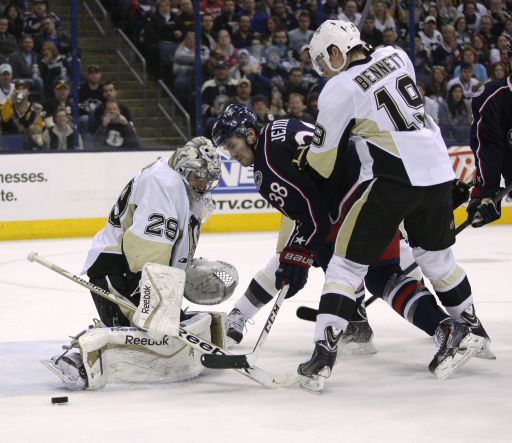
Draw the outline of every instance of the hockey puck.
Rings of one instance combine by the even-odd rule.
[[[51,399],[51,403],[55,405],[60,405],[67,404],[68,402],[68,398],[67,396],[64,396],[60,397],[52,397]]]

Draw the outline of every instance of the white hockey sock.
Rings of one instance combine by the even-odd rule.
[[[237,309],[245,316],[248,318],[252,318],[253,317],[258,313],[260,309],[250,302],[250,300],[244,295],[236,302],[235,307]]]

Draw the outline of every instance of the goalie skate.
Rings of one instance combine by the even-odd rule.
[[[87,377],[81,356],[76,352],[66,353],[64,355],[52,357],[50,360],[41,360],[41,363],[61,379],[61,380],[68,389],[74,391],[87,389]]]
[[[247,317],[238,309],[234,307],[229,313],[227,317],[226,326],[226,346],[228,349],[235,345],[240,343],[243,338],[247,323],[251,324],[252,320]]]
[[[485,338],[473,334],[469,326],[455,322],[452,318],[447,318],[441,322],[435,332],[434,339],[438,345],[438,350],[433,359],[429,365],[429,370],[441,380],[445,379],[460,369],[469,359],[482,350],[485,345]]]

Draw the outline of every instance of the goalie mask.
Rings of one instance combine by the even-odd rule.
[[[327,20],[321,24],[314,34],[310,42],[309,51],[313,66],[316,72],[320,75],[324,75],[324,67],[327,66],[331,71],[340,72],[346,67],[348,57],[347,56],[349,51],[359,46],[365,46],[364,42],[360,39],[360,32],[353,23],[340,20]],[[343,64],[338,68],[333,68],[331,64],[329,50],[333,46],[337,46],[343,57]]]
[[[201,305],[212,305],[221,303],[229,298],[233,293],[239,281],[239,277],[236,268],[232,265],[228,263],[220,261],[211,261],[201,258],[194,258],[187,269],[185,282],[184,297],[190,302]]]
[[[195,137],[182,147],[178,148],[169,161],[170,166],[179,173],[181,174],[191,190],[200,196],[216,188],[221,177],[221,171],[220,160],[215,148],[210,140],[205,137]]]

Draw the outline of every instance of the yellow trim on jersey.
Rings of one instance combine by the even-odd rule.
[[[321,149],[323,150],[316,152],[311,147],[307,155],[307,161],[312,168],[325,178],[329,178],[333,171],[337,155],[338,147],[334,147],[328,150]]]
[[[169,264],[174,244],[170,247],[169,243],[163,243],[155,241],[149,241],[148,239],[139,237],[129,230],[123,233],[123,249],[129,265],[130,271],[135,273],[141,271],[145,263],[150,263]]]
[[[396,157],[400,157],[400,154],[391,134],[389,131],[381,131],[376,122],[369,119],[356,119],[356,122],[351,131],[352,135],[359,136],[371,142]]]
[[[92,218],[88,219],[35,220],[31,221],[0,221],[0,241],[80,237],[91,237],[104,227],[107,220],[103,218]],[[247,232],[278,231],[281,221],[281,213],[248,214],[220,214],[211,216],[201,230],[204,233]]]
[[[290,235],[293,231],[295,226],[295,222],[286,216],[282,216],[281,225],[279,231],[277,244],[276,249],[276,253],[280,253],[284,248],[288,241],[290,237]]]

